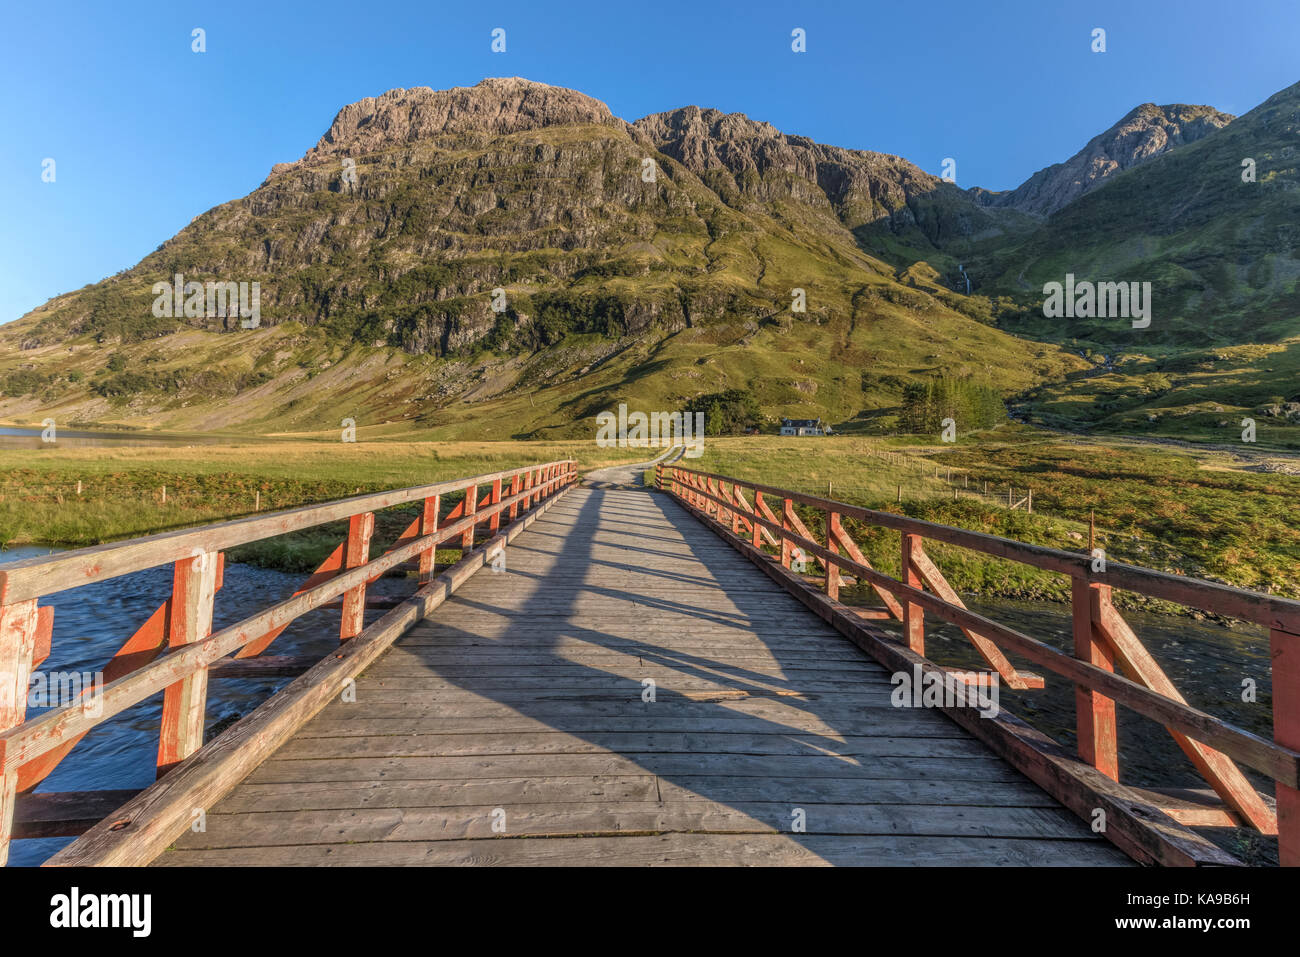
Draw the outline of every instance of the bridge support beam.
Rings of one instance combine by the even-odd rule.
[[[217,578],[218,553],[207,551],[197,557],[175,562],[172,599],[168,617],[168,647],[175,649],[206,639],[211,634]],[[165,689],[156,772],[160,778],[203,745],[208,675],[207,667],[199,669]]]
[[[924,609],[919,605],[903,600],[901,601],[903,613],[903,635],[905,643],[909,649],[918,655],[924,656]],[[922,536],[903,532],[901,536],[901,580],[910,587],[918,589],[922,588],[922,580],[918,568],[917,554],[922,550]]]
[[[421,537],[430,535],[437,531],[440,509],[440,495],[434,495],[424,499],[420,530]],[[436,545],[420,553],[418,571],[418,582],[421,587],[428,583],[433,577],[436,564]]]
[[[1076,684],[1075,692],[1078,753],[1083,760],[1114,781],[1119,780],[1117,745],[1116,709],[1114,700],[1085,687]],[[1094,601],[1092,590],[1103,586],[1089,583],[1082,575],[1074,575],[1072,579],[1072,611],[1074,652],[1076,658],[1109,671],[1114,672],[1114,657],[1109,644],[1099,639],[1094,630],[1092,612]]]
[[[464,502],[464,517],[469,518],[477,512],[478,498],[478,484],[472,484],[466,488]],[[476,523],[472,522],[466,530],[462,538],[461,545],[463,554],[472,550],[475,542]]]
[[[834,554],[839,554],[838,540],[843,534],[840,515],[835,512],[826,512],[826,539],[827,549]],[[826,595],[833,600],[838,600],[839,590],[841,583],[841,572],[837,565],[831,563],[826,565]]]
[[[502,501],[502,480],[498,478],[493,481],[490,496],[490,506],[496,506]],[[499,530],[501,517],[499,511],[494,511],[489,521],[489,531],[494,535]]]
[[[375,523],[373,511],[352,516],[349,520],[349,529],[344,551],[344,570],[353,569],[366,564],[369,560],[370,546]],[[364,626],[366,583],[362,583],[344,592],[340,640],[345,641],[359,635]]]

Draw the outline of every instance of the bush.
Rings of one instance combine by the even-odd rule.
[[[687,404],[686,411],[689,416],[699,412],[704,412],[705,435],[741,434],[748,427],[755,427],[761,424],[761,414],[756,397],[747,390],[729,390],[722,392],[696,397]]]

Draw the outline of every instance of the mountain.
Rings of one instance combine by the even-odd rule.
[[[752,393],[766,416],[820,417],[853,428],[894,429],[902,389],[916,379],[942,375],[992,383],[1026,416],[1049,424],[1215,437],[1236,414],[1289,406],[1300,366],[1295,146],[1300,84],[1236,119],[1207,107],[1141,105],[1074,156],[1005,193],[961,189],[896,156],[824,145],[744,116],[691,106],[626,122],[581,93],[515,78],[485,80],[472,88],[396,90],[343,107],[320,141],[297,161],[277,164],[252,194],[209,210],[130,270],[52,300],[0,331],[0,419],[273,431],[326,431],[346,416],[381,433],[421,427],[438,436],[516,437],[590,434],[591,417],[622,402],[648,410],[674,410],[701,396],[740,388]],[[1124,321],[1047,319],[1043,287],[1069,274],[1095,281],[1152,282],[1154,318],[1145,330]],[[178,274],[188,281],[260,283],[260,323],[249,329],[235,312],[156,315],[154,286]],[[1256,180],[1242,181],[1245,158],[1255,161]]]
[[[896,158],[822,146],[743,118],[690,109],[627,124],[589,96],[515,78],[486,80],[472,88],[397,90],[344,107],[317,145],[296,162],[279,164],[252,194],[208,211],[128,271],[51,301],[0,332],[9,354],[0,363],[0,416],[211,429],[306,430],[333,428],[341,418],[487,436],[585,434],[595,413],[625,400],[650,409],[675,409],[697,396],[737,388],[751,390],[766,413],[867,420],[896,404],[903,385],[919,375],[977,376],[1011,392],[1083,365],[1058,347],[1023,341],[995,329],[989,303],[949,292],[924,262],[902,270],[863,249],[857,234],[864,229],[973,237],[1003,214],[980,209],[959,190]],[[245,329],[237,314],[156,316],[153,287],[179,274],[188,282],[260,282],[260,325]],[[792,312],[794,289],[804,290],[806,312]]]
[[[1227,125],[1235,117],[1206,106],[1173,105],[1163,106],[1148,103],[1138,106],[1109,129],[1090,140],[1085,147],[1068,160],[1040,170],[1015,190],[995,192],[974,188],[971,193],[981,205],[1013,208],[1027,213],[1049,216],[1105,183],[1112,175],[1135,167],[1180,146],[1194,142]]]
[[[1037,230],[1000,244],[985,244],[968,258],[981,293],[1015,300],[1020,307],[1003,312],[998,327],[1021,336],[1094,353],[1098,364],[1089,374],[1038,391],[1026,405],[1051,424],[1125,431],[1151,431],[1236,442],[1243,415],[1261,418],[1274,434],[1293,434],[1298,416],[1287,418],[1275,410],[1300,400],[1300,153],[1300,83],[1279,92],[1230,123],[1124,171],[1049,216]],[[1121,319],[1050,319],[1043,316],[1044,284],[1063,281],[1068,273],[1080,280],[1151,283],[1151,325],[1140,329]]]

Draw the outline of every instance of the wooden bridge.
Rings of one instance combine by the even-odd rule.
[[[251,518],[0,566],[0,857],[13,838],[77,835],[48,865],[591,864],[861,864],[1182,865],[1239,863],[1204,836],[1203,827],[1241,825],[1279,836],[1281,863],[1300,864],[1300,603],[1115,563],[1096,573],[1089,558],[660,463],[650,490],[633,467],[594,473],[580,484],[574,462],[562,461]],[[1188,705],[1110,603],[1113,586],[1260,623],[1271,630],[1275,740],[1270,742]],[[161,565],[173,565],[173,593],[105,665],[103,688],[29,719],[25,712],[30,676],[51,653],[54,620],[45,595]],[[967,610],[922,546],[929,539],[1068,575],[1073,583],[1073,655]],[[225,548],[346,518],[347,538],[295,596],[212,634]],[[38,786],[91,728],[157,694],[164,695],[155,784],[138,791],[39,792]],[[1205,791],[1153,791],[1119,783],[1115,705],[1166,727],[1207,782]],[[1076,687],[1078,755],[990,703],[992,690],[1042,688],[1045,678],[1019,669],[1008,656],[1034,664]],[[204,744],[208,682],[253,675],[298,675],[255,710]],[[287,625],[311,609],[341,606],[340,645],[320,661],[264,654]],[[984,673],[950,669],[925,657],[925,616],[959,625],[989,664]],[[903,572],[898,580],[873,569],[857,546],[863,534],[896,534]],[[382,556],[370,557],[376,509],[414,508],[408,529]],[[415,595],[397,602],[367,598],[367,585],[407,564],[416,570]],[[897,707],[903,680],[945,692],[931,707]],[[847,580],[872,587],[881,605],[862,609],[838,601]],[[1273,781],[1275,797],[1255,790],[1239,763]],[[438,546],[460,550],[449,568],[436,565]]]

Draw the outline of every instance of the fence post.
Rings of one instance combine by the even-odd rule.
[[[753,509],[752,534],[751,545],[757,549],[761,549],[762,545],[762,527],[759,523],[759,519],[762,514],[763,498],[763,492],[755,490],[754,495],[755,499]]]
[[[207,551],[198,556],[177,561],[174,566],[173,591],[167,618],[168,647],[175,649],[206,639],[211,633],[215,596],[218,553]],[[200,748],[203,741],[208,671],[205,666],[165,689],[156,772],[161,777]]]
[[[1078,753],[1082,759],[1112,779],[1118,781],[1116,708],[1114,700],[1081,685],[1075,685],[1075,692]],[[1092,611],[1093,604],[1091,590],[1110,587],[1091,583],[1081,574],[1072,575],[1072,611],[1074,654],[1077,659],[1114,672],[1113,652],[1106,643],[1098,640],[1093,630]]]
[[[36,650],[37,630],[37,599],[0,605],[0,732],[18,726],[24,722],[31,674]],[[0,867],[6,864],[12,834],[19,772],[15,769],[0,777]],[[0,762],[5,755],[0,744]]]
[[[1273,721],[1275,742],[1291,749],[1300,749],[1300,636],[1277,629],[1270,629],[1270,647],[1272,662]],[[1278,829],[1279,861],[1282,866],[1300,866],[1300,791],[1278,781],[1275,789]]]
[[[344,570],[360,567],[369,561],[370,543],[374,528],[374,512],[368,512],[350,516],[349,529],[344,549]],[[360,584],[344,592],[340,640],[345,641],[361,633],[364,627],[364,615],[366,596],[366,583],[364,579]]]
[[[924,607],[908,601],[906,596],[901,596],[903,612],[903,628],[904,640],[911,651],[924,656]],[[915,562],[915,556],[922,546],[922,536],[903,532],[901,546],[901,580],[908,586],[919,589],[923,586]]]

